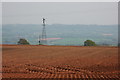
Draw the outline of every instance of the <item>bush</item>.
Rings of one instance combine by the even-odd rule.
[[[30,43],[25,39],[20,39],[18,42],[19,45],[29,45]]]
[[[96,43],[94,41],[90,40],[86,40],[84,43],[84,46],[96,46]]]

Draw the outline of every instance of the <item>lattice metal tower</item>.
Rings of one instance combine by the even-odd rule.
[[[47,44],[46,33],[45,25],[46,27],[45,23],[45,19],[44,17],[42,21],[43,23],[42,36],[41,43],[43,44]]]

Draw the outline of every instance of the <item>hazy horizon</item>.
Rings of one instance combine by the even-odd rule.
[[[94,41],[98,44],[117,45],[118,41],[118,15],[118,3],[116,2],[71,2],[73,3],[67,2],[37,2],[39,3],[33,2],[6,2],[2,4],[2,10],[3,8],[2,14],[2,24],[3,22],[2,29],[2,35],[3,43],[14,44],[16,44],[19,38],[24,38],[28,39],[31,43],[32,44],[38,44],[38,36],[42,34],[42,19],[45,18],[46,20],[46,26],[47,38],[49,38],[49,44],[56,45],[83,45],[83,42],[88,39],[92,39]],[[58,39],[56,40],[50,40],[52,39]]]
[[[54,23],[52,24],[45,24],[48,25],[117,25],[118,27],[118,24],[65,24],[55,23],[57,24]],[[26,24],[1,24],[4,25],[28,25]],[[44,25],[42,23],[40,24],[27,24],[30,25]]]
[[[58,24],[54,24],[52,25],[47,25],[46,28],[46,32],[48,41],[48,45],[83,45],[84,41],[89,39],[94,41],[98,44],[103,45],[101,44],[106,45],[115,45],[115,47],[118,43],[118,26],[116,25],[64,25]],[[2,31],[3,35],[2,33],[3,44],[17,44],[17,42],[20,38],[24,38],[30,41],[31,44],[38,44],[38,40],[39,36],[43,35],[42,34],[42,30],[43,26],[39,24],[40,25],[22,24],[14,24],[16,25],[12,24],[14,25],[3,25]]]

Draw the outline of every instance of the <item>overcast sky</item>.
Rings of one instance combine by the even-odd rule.
[[[75,3],[71,2],[45,2],[47,3],[41,2],[9,2],[5,2],[3,3],[2,4],[3,14],[2,18],[3,24],[40,24],[42,23],[42,19],[43,17],[47,19],[46,20],[47,24],[91,24],[106,25],[117,24],[118,20],[118,7],[117,2],[73,2]]]

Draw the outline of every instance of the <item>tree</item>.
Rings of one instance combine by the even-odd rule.
[[[120,43],[118,43],[118,47],[120,47]]]
[[[94,41],[90,40],[86,40],[84,43],[84,46],[96,46],[96,43]]]
[[[22,40],[21,38],[18,42],[19,45],[29,45],[30,44],[27,40],[22,38]]]

